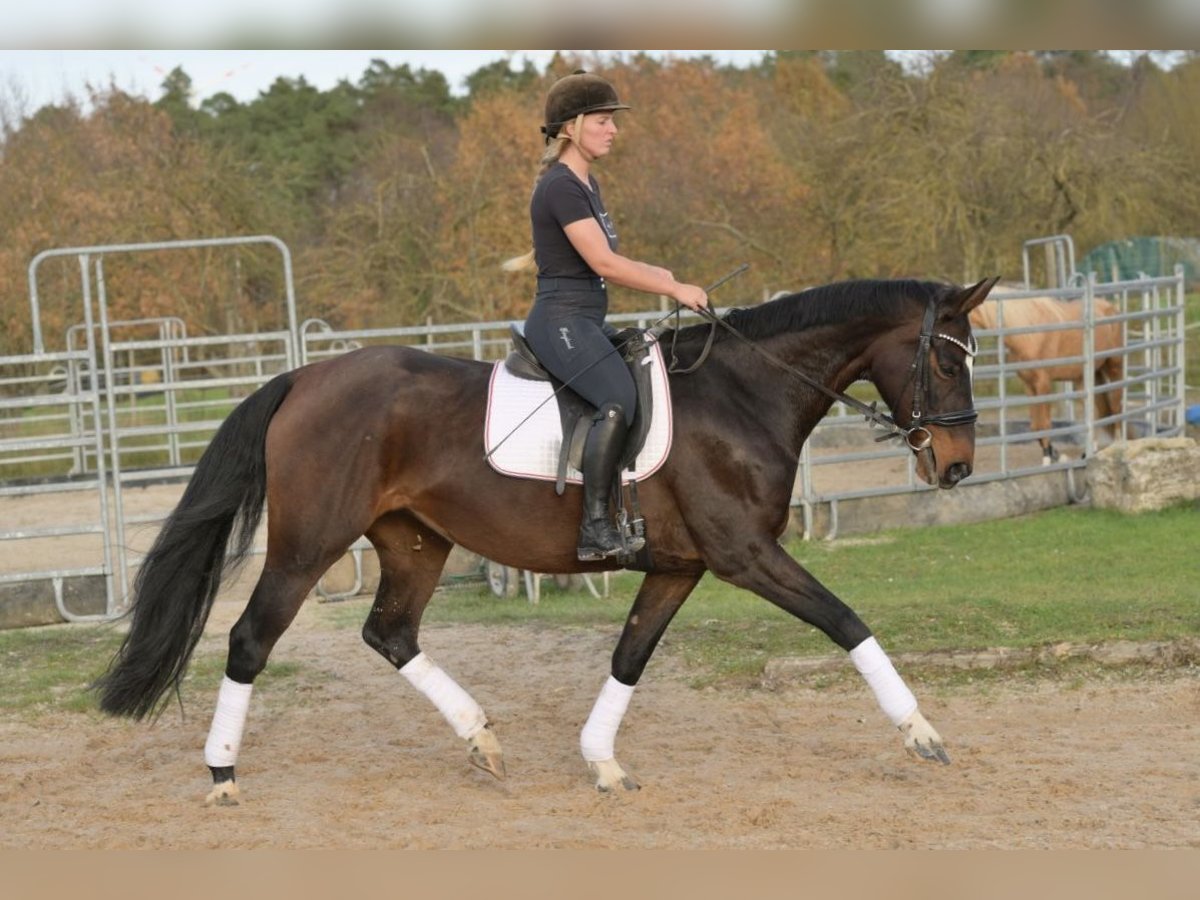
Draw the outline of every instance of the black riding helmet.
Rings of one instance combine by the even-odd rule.
[[[606,80],[599,76],[587,73],[583,70],[577,70],[572,74],[561,78],[552,85],[547,95],[545,109],[545,123],[541,129],[548,142],[556,136],[563,125],[582,114],[632,108],[620,101],[614,87]]]

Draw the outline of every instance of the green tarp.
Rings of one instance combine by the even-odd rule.
[[[1139,237],[1105,243],[1090,251],[1077,266],[1080,272],[1095,272],[1099,282],[1136,279],[1141,272],[1153,277],[1174,275],[1175,264],[1183,264],[1185,271],[1185,279],[1189,284],[1200,280],[1200,238],[1160,237]]]

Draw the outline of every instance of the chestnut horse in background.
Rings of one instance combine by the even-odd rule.
[[[998,293],[969,312],[972,327],[990,330],[1000,328],[998,307],[1003,303],[1003,340],[1008,360],[1024,363],[1083,356],[1083,329],[1084,305],[1082,300],[1061,300],[1046,296],[1007,299]],[[1123,347],[1121,323],[1102,321],[1121,312],[1116,305],[1102,298],[1094,298],[1094,312],[1097,322],[1094,331],[1095,385],[1119,382],[1124,376],[1124,358],[1120,355],[1100,357],[1102,353]],[[1022,368],[1016,372],[1032,398],[1050,395],[1053,381],[1069,381],[1080,391],[1084,383],[1084,362],[1060,362],[1041,367]],[[1118,415],[1122,410],[1121,388],[1095,392],[1094,404],[1097,419]],[[1051,429],[1051,402],[1030,403],[1030,423],[1033,432]],[[1043,455],[1043,466],[1056,461],[1060,458],[1049,436],[1038,437]],[[1077,322],[1081,327],[1008,334],[1007,329],[1060,325]],[[1104,426],[1110,439],[1116,439],[1115,424]]]

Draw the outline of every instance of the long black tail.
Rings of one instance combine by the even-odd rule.
[[[100,706],[107,713],[140,719],[154,712],[164,694],[182,680],[192,653],[201,636],[223,576],[234,569],[249,552],[263,510],[266,487],[265,440],[268,424],[293,386],[290,372],[273,379],[237,406],[220,427],[198,463],[185,492],[148,552],[135,579],[131,627],[106,673],[93,686],[100,694]]]

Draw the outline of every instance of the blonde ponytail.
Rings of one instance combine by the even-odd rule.
[[[578,147],[578,136],[582,129],[584,114],[580,113],[576,118],[574,131],[575,138],[566,134],[565,129],[561,129],[555,137],[550,141],[539,162],[539,169],[535,179],[534,186],[553,165],[558,162],[560,157],[568,142],[575,143]],[[528,253],[505,260],[501,264],[502,270],[509,272],[536,271],[535,251],[531,249]]]
[[[519,272],[527,270],[534,270],[536,267],[535,252],[532,250],[523,255],[507,259],[501,263],[501,267],[504,271],[511,272]]]

